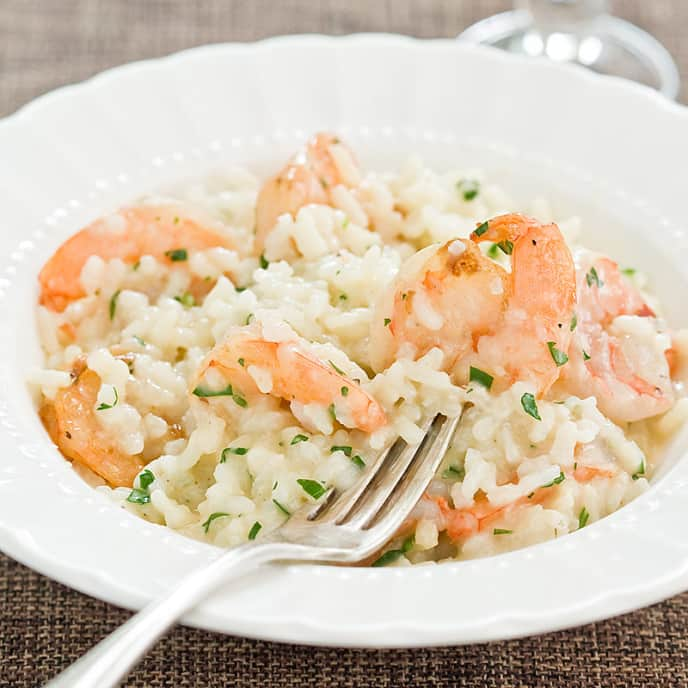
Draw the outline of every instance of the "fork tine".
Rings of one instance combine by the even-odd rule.
[[[395,456],[387,456],[383,465],[369,484],[370,488],[363,493],[346,516],[338,522],[354,529],[370,527],[385,508],[385,513],[394,513],[401,514],[400,524],[422,495],[445,454],[460,417],[448,418],[439,414],[425,427],[426,431],[422,441],[415,445],[407,445]],[[406,483],[403,490],[398,489],[402,483]],[[399,496],[395,499],[391,499],[396,491]]]
[[[385,467],[389,460],[393,461],[409,446],[399,437],[386,451],[382,452],[354,486],[345,491],[326,513],[326,518],[330,521],[339,524],[343,522],[381,472],[385,471]],[[432,421],[428,421],[422,429],[424,437]]]

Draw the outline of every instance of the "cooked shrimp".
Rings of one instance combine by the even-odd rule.
[[[562,372],[560,387],[562,391],[584,397],[595,396],[600,410],[615,422],[631,422],[657,415],[669,409],[675,400],[665,348],[668,344],[667,338],[658,330],[652,309],[647,305],[639,292],[622,275],[616,263],[606,257],[598,257],[587,251],[579,251],[576,255],[578,288],[577,321],[568,364]]]
[[[118,448],[113,438],[98,422],[94,409],[101,383],[100,377],[93,371],[80,364],[73,372],[75,378],[71,386],[59,389],[53,401],[46,400],[40,410],[40,416],[51,438],[65,457],[88,468],[103,478],[113,487],[124,486],[129,488],[144,465],[140,457],[126,454]]]
[[[62,312],[69,303],[86,295],[80,281],[81,271],[89,256],[96,255],[106,260],[117,258],[132,265],[144,255],[151,255],[160,260],[172,260],[165,254],[176,249],[203,249],[215,247],[230,247],[226,237],[184,215],[176,208],[151,205],[125,208],[112,215],[98,219],[64,242],[42,268],[39,277],[41,288],[40,303],[54,311]]]
[[[430,246],[410,258],[378,306],[371,333],[371,359],[374,369],[382,369],[405,349],[419,356],[434,346],[445,352],[445,366],[461,381],[467,380],[469,365],[490,373],[502,387],[521,379],[534,382],[543,395],[560,375],[554,351],[566,356],[571,336],[569,325],[574,309],[576,289],[573,259],[559,230],[555,224],[544,225],[531,218],[514,214],[497,217],[480,226],[469,240],[457,239],[440,246]],[[476,244],[486,240],[500,243],[512,257],[511,273],[483,255]]]
[[[295,215],[300,208],[309,204],[330,204],[332,189],[338,185],[350,185],[358,173],[351,151],[334,135],[326,133],[318,133],[311,139],[303,150],[298,152],[281,171],[266,181],[259,192],[256,207],[256,235],[255,246],[258,253],[263,251],[266,237],[274,227],[279,216],[286,213]]]
[[[223,380],[230,384],[234,398],[250,398],[265,393],[299,404],[317,404],[329,407],[338,422],[348,427],[354,427],[366,432],[373,432],[386,424],[386,416],[380,404],[353,380],[305,350],[304,343],[297,340],[276,342],[264,340],[258,327],[248,326],[230,335],[210,352],[200,367],[200,372],[196,379],[196,390],[210,369],[220,371]]]

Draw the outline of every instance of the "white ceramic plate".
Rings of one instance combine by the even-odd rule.
[[[534,62],[448,41],[421,42],[390,36],[356,36],[347,38],[293,37],[255,44],[204,47],[164,59],[130,65],[43,97],[0,124],[0,232],[3,248],[0,267],[0,547],[10,555],[49,576],[91,595],[135,609],[220,552],[143,521],[117,508],[86,486],[53,448],[39,422],[24,382],[26,372],[40,361],[33,319],[38,268],[64,238],[95,216],[146,191],[235,161],[260,170],[283,159],[312,132],[324,128],[342,133],[367,165],[393,165],[414,150],[438,167],[455,162],[479,165],[519,193],[549,195],[559,213],[577,212],[584,218],[588,243],[650,273],[672,324],[686,325],[685,296],[688,291],[688,241],[683,230],[688,158],[688,112],[644,88],[543,62]],[[505,555],[468,562],[398,569],[352,569],[321,566],[272,566],[216,594],[185,619],[188,623],[230,633],[287,641],[355,646],[414,646],[491,640],[552,630],[615,615],[688,589],[688,461],[678,440],[649,492],[607,519],[558,540]]]

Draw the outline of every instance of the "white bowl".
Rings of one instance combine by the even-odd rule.
[[[575,212],[583,217],[587,243],[647,272],[674,325],[685,325],[685,295],[688,291],[688,243],[684,229],[688,150],[688,112],[642,87],[543,62],[536,62],[449,41],[422,42],[398,37],[369,35],[343,38],[293,37],[253,44],[212,46],[116,69],[85,83],[53,92],[0,123],[0,230],[5,249],[0,260],[0,452],[0,545],[9,555],[67,585],[122,606],[137,608],[220,551],[142,521],[114,506],[82,482],[52,446],[37,417],[24,377],[40,360],[34,321],[37,270],[60,242],[94,216],[163,183],[199,175],[228,162],[245,163],[261,171],[283,159],[312,132],[325,128],[337,131],[352,143],[365,165],[389,165],[416,151],[438,167],[453,162],[478,165],[519,193],[551,196],[559,214]],[[615,615],[688,589],[688,460],[683,455],[686,441],[675,442],[649,492],[615,514],[562,539],[483,560],[408,568],[358,569],[318,566],[271,566],[220,591],[185,618],[186,622],[218,631],[285,641],[354,646],[415,646],[492,640],[552,630]]]

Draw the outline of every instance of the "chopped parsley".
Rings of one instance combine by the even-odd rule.
[[[292,439],[290,443],[290,445],[294,445],[299,443],[302,442],[308,441],[309,439],[306,435],[302,434],[296,434]]]
[[[381,555],[376,561],[372,563],[372,567],[379,567],[386,566],[396,561],[412,549],[415,543],[415,539],[414,536],[410,536],[403,542],[401,547],[398,549],[389,550]]]
[[[212,523],[214,521],[219,518],[226,517],[230,514],[223,512],[216,512],[211,514],[208,518],[202,525],[205,533],[207,534]]]
[[[314,499],[318,499],[324,495],[327,490],[327,488],[318,481],[307,479],[297,479],[297,482],[306,493]]]
[[[351,459],[352,463],[361,469],[365,468],[366,464],[362,457],[359,455],[354,455]]]
[[[133,337],[140,346],[144,346],[145,348],[146,344],[145,341],[141,337],[137,335],[133,335]]]
[[[543,488],[547,488],[562,483],[565,479],[565,475],[562,470],[559,475],[547,484],[540,486]]]
[[[465,476],[465,469],[462,467],[452,465],[445,469],[442,474],[442,478],[447,479],[462,480]]]
[[[477,180],[471,179],[462,179],[456,183],[456,188],[462,194],[464,201],[471,201],[476,198],[480,190],[480,184]]]
[[[582,350],[583,358],[584,361],[590,360],[591,356],[584,350]]]
[[[284,514],[287,516],[291,516],[291,512],[283,505],[280,502],[273,498],[272,501],[275,506]]]
[[[233,396],[234,392],[231,384],[228,384],[225,389],[215,391],[203,389],[202,387],[198,386],[192,392],[195,396],[203,398],[211,397],[228,396]]]
[[[477,236],[479,237],[486,233],[488,230],[488,221],[485,221],[476,228],[473,233]]]
[[[478,368],[471,366],[469,374],[469,381],[473,382],[477,382],[489,390],[491,388],[494,378],[492,376]]]
[[[137,272],[140,266],[140,260],[137,260],[132,266],[132,270]]]
[[[553,341],[548,341],[547,346],[552,357],[557,367],[561,366],[568,362],[569,359],[567,355],[556,347],[556,343]]]
[[[633,276],[636,274],[637,270],[634,268],[624,268],[621,271],[623,275],[629,276]]]
[[[248,534],[248,540],[254,540],[262,528],[262,524],[256,520],[252,526]]]
[[[583,506],[579,514],[578,519],[578,528],[580,529],[584,527],[587,523],[589,519],[590,515],[585,506]]]
[[[245,360],[244,358],[240,358],[239,357],[238,362],[241,367],[245,367]]]
[[[643,458],[637,471],[632,475],[632,479],[634,480],[638,480],[640,478],[645,476],[646,468],[645,463],[645,459]]]
[[[332,402],[328,407],[328,411],[330,415],[334,421],[337,421],[335,405]]]
[[[342,386],[340,390],[341,394],[345,397],[348,396],[349,390],[350,389],[346,386]]]
[[[524,393],[521,398],[521,403],[522,407],[526,413],[532,417],[537,420],[541,420],[535,398],[532,393]]]
[[[174,299],[186,308],[194,307],[195,303],[195,299],[193,295],[189,292],[185,292],[180,296],[175,296]]]
[[[353,450],[351,446],[343,446],[335,445],[330,448],[331,453],[339,451],[343,452],[347,457],[351,458]]]
[[[259,260],[261,269],[267,269],[269,265],[269,261],[265,258],[264,254],[261,254]]]
[[[498,255],[498,253],[499,247],[497,243],[493,243],[487,251],[487,255],[491,258],[496,259]]]
[[[498,248],[507,255],[511,255],[513,251],[513,243],[509,240],[504,240],[497,243]]]
[[[344,371],[337,366],[333,361],[328,359],[328,361],[332,367],[337,373],[341,375],[345,375]]]
[[[128,496],[126,501],[133,503],[142,505],[150,502],[150,496],[148,490],[139,488],[133,488]]]
[[[118,401],[118,394],[117,389],[114,385],[112,388],[114,393],[114,400],[112,404],[103,403],[99,404],[96,410],[100,411],[110,409],[117,405]]]
[[[342,294],[339,295],[339,299],[343,301],[347,300],[348,298],[347,294],[342,293]]]
[[[253,313],[249,313],[246,318],[244,324],[246,325],[250,324],[251,320],[254,316],[254,314]]]
[[[391,323],[391,319],[389,318],[385,318],[384,321],[384,326],[387,327]]]
[[[570,322],[570,331],[574,331],[576,329],[577,325],[577,314],[574,312]]]
[[[150,485],[154,482],[155,478],[154,474],[149,469],[145,469],[138,477],[139,481],[139,485],[141,489],[146,490],[148,489]]]
[[[187,249],[183,248],[179,248],[166,251],[164,255],[168,257],[172,262],[179,262],[188,260],[188,254]]]
[[[498,528],[494,528],[493,531],[493,535],[509,535],[513,533],[513,530]]]
[[[112,296],[109,302],[109,317],[111,321],[114,320],[117,305],[117,301],[120,294],[121,290],[116,290]]]
[[[596,267],[591,267],[586,276],[586,282],[589,287],[593,287],[593,284],[600,288],[603,286],[603,282],[601,281],[595,268]]]

